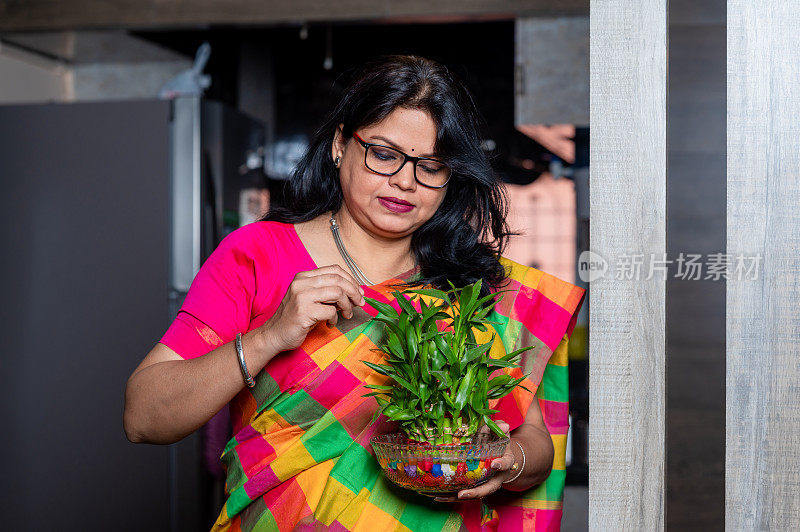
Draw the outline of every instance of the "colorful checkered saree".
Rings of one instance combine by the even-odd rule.
[[[534,391],[556,449],[553,470],[547,481],[524,494],[501,491],[481,502],[440,503],[396,487],[384,479],[368,442],[374,434],[396,430],[384,417],[372,422],[377,405],[363,385],[381,383],[386,378],[370,370],[362,361],[380,362],[381,354],[373,349],[382,342],[382,324],[368,321],[376,313],[369,305],[357,310],[351,320],[341,320],[334,329],[319,323],[298,349],[278,354],[256,377],[256,387],[243,389],[230,403],[233,434],[221,457],[227,473],[226,501],[213,530],[365,530],[370,532],[400,530],[428,531],[451,530],[559,530],[568,416],[567,403],[567,345],[585,290],[547,274],[502,258],[508,273],[508,291],[490,316],[498,334],[491,352],[494,357],[523,346],[535,346],[524,354],[523,370],[530,375],[526,387]],[[291,224],[259,222],[243,226],[226,237],[201,267],[177,316],[160,341],[184,358],[195,358],[233,340],[237,332],[255,329],[272,316],[296,273],[317,268]],[[520,425],[535,395],[518,387],[511,395],[489,404],[501,412],[492,417],[507,421],[513,429]],[[414,269],[401,276],[365,289],[366,295],[399,307],[390,294],[392,281],[419,279]],[[477,339],[488,341],[490,330]]]
[[[522,346],[536,346],[526,354],[523,366],[531,375],[526,385],[536,395],[556,450],[553,471],[545,483],[523,494],[507,492],[487,499],[485,508],[478,500],[445,505],[397,488],[384,478],[370,448],[370,437],[392,429],[383,417],[371,423],[376,406],[374,398],[364,398],[364,384],[383,382],[385,378],[370,370],[362,361],[379,362],[383,355],[373,349],[382,342],[382,324],[368,321],[375,311],[367,306],[332,329],[320,323],[298,349],[278,355],[256,378],[256,388],[243,390],[232,402],[232,413],[241,428],[228,443],[221,458],[227,472],[226,493],[228,498],[212,530],[366,530],[371,531],[410,530],[559,530],[565,471],[564,457],[568,424],[567,397],[567,342],[585,291],[545,273],[502,259],[510,271],[510,287],[491,319],[502,324],[495,326],[499,337],[492,352],[495,357]],[[509,422],[513,429],[520,425],[534,396],[518,387],[512,394],[493,404],[500,412],[493,417]],[[366,295],[395,305],[388,282],[366,288]]]

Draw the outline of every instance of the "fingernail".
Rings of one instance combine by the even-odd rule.
[[[461,492],[458,494],[458,498],[461,499],[465,498],[470,494],[467,492]]]
[[[498,460],[494,460],[491,464],[491,468],[497,470],[495,469],[500,469],[501,465]]]
[[[359,285],[359,291],[362,296],[366,293],[365,292]]]
[[[434,501],[441,502],[446,502],[446,499],[441,497],[436,497],[435,496]]]

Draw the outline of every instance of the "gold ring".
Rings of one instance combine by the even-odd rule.
[[[518,464],[519,463],[515,462],[510,469],[513,471],[516,471],[518,468]]]

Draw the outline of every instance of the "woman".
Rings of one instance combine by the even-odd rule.
[[[227,473],[226,502],[213,529],[461,530],[497,527],[552,529],[559,528],[566,418],[564,387],[556,384],[565,369],[567,340],[585,291],[532,268],[524,267],[499,256],[508,235],[501,188],[480,146],[480,117],[466,89],[440,64],[414,56],[386,56],[364,66],[318,132],[292,178],[284,209],[274,210],[262,221],[245,226],[228,235],[202,266],[175,321],[128,381],[124,422],[131,442],[172,443],[195,431],[230,401],[234,434],[221,457]],[[505,455],[491,464],[499,473],[485,485],[458,493],[458,499],[431,500],[390,486],[370,453],[369,437],[386,428],[385,418],[371,422],[377,405],[363,386],[372,378],[364,360],[380,361],[374,347],[380,340],[361,333],[376,310],[365,304],[364,295],[391,302],[395,287],[425,285],[447,288],[447,279],[459,287],[482,278],[484,291],[513,288],[496,307],[498,339],[506,350],[533,344],[524,363],[532,393],[520,388],[494,406],[513,438]],[[554,440],[560,449],[554,465]]]

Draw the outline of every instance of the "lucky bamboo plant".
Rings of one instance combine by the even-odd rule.
[[[386,325],[385,343],[379,348],[388,356],[384,364],[365,363],[373,370],[394,380],[381,385],[368,385],[380,406],[379,412],[400,423],[400,427],[410,440],[440,445],[469,442],[483,424],[500,437],[506,436],[490,417],[498,411],[489,408],[489,400],[504,397],[523,381],[525,377],[513,378],[503,372],[489,379],[496,370],[518,367],[517,362],[522,353],[533,347],[524,347],[494,359],[488,355],[496,334],[484,343],[477,343],[474,329],[485,332],[490,321],[487,317],[495,306],[495,296],[502,297],[502,293],[494,293],[480,298],[481,280],[458,289],[451,282],[449,291],[434,289],[413,289],[392,292],[401,309],[400,314],[391,306],[371,298],[365,298],[379,313],[374,319]],[[419,295],[430,296],[440,301],[427,304]],[[419,299],[419,312],[411,303]],[[444,327],[437,326],[437,322],[444,322]]]

